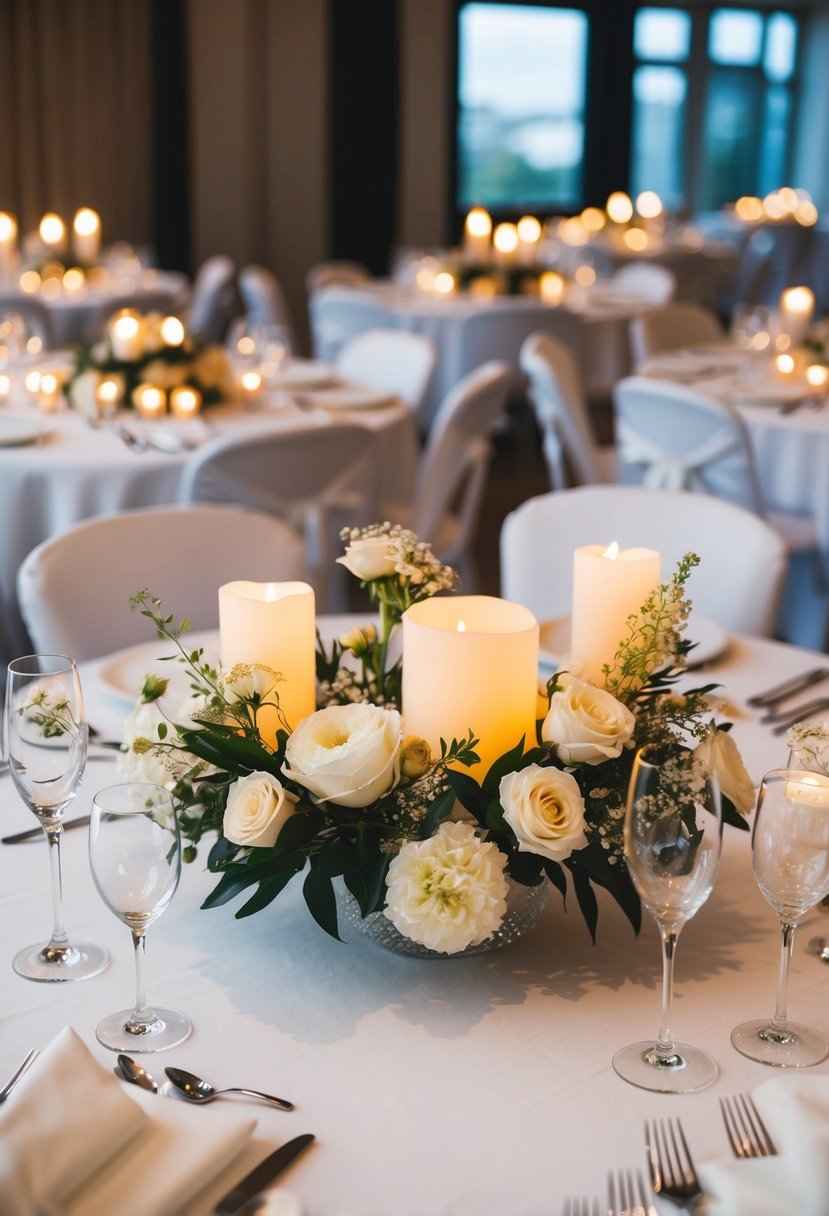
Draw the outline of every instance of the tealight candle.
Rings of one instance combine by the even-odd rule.
[[[66,236],[66,227],[63,220],[56,213],[46,213],[41,219],[38,230],[41,241],[52,254],[64,248]]]
[[[800,345],[805,337],[813,316],[815,301],[813,292],[807,287],[799,286],[786,289],[781,293],[779,305],[781,328],[790,338],[793,346]]]
[[[132,399],[135,408],[141,417],[150,420],[158,418],[166,413],[167,405],[166,392],[157,386],[149,383],[140,383],[133,392]]]
[[[809,387],[818,391],[818,393],[825,393],[829,388],[829,366],[818,364],[807,365],[805,372],[805,377]]]
[[[469,260],[485,262],[490,259],[490,246],[492,231],[492,221],[488,212],[483,207],[474,207],[467,215],[464,228],[464,252]]]
[[[495,252],[495,260],[498,264],[505,265],[515,262],[519,241],[518,232],[515,224],[509,223],[501,223],[495,228],[492,239]]]
[[[606,202],[606,211],[609,219],[616,224],[627,224],[633,216],[633,205],[629,196],[624,191],[616,191],[611,193]]]
[[[74,254],[79,261],[86,263],[93,263],[97,260],[100,250],[102,229],[100,217],[94,209],[85,207],[78,210],[74,217],[72,243]]]
[[[130,362],[138,360],[144,354],[144,346],[142,326],[139,316],[131,310],[125,309],[115,314],[110,320],[109,329],[110,342],[114,358],[124,362]]]
[[[555,271],[546,271],[539,277],[539,293],[541,298],[545,303],[555,306],[559,305],[563,299],[565,284],[563,277]]]
[[[313,589],[304,582],[266,583],[235,581],[219,587],[220,653],[221,666],[224,674],[237,664],[264,666],[281,675],[277,688],[282,715],[292,729],[315,709],[315,652],[316,644],[315,601]],[[273,745],[280,725],[275,710],[265,707],[256,717],[263,739]]]
[[[99,414],[105,418],[113,416],[120,401],[122,389],[118,381],[113,378],[104,377],[100,380],[96,388],[96,402]]]
[[[0,212],[0,279],[8,278],[12,273],[16,264],[17,256],[17,240],[18,228],[16,218],[12,214],[5,212]]]
[[[32,370],[25,375],[24,380],[24,387],[27,393],[31,396],[36,397],[40,390],[41,373],[36,370]]]
[[[251,404],[257,401],[261,397],[263,389],[263,378],[259,371],[250,369],[243,371],[239,377],[239,385],[242,397],[244,402]]]
[[[37,399],[37,403],[40,410],[48,413],[55,412],[59,407],[62,388],[60,379],[52,373],[45,373],[40,376],[39,389]]]
[[[62,286],[65,293],[71,296],[77,296],[83,291],[85,284],[85,276],[83,270],[76,267],[72,267],[65,272],[62,278]]]
[[[539,628],[533,615],[525,606],[488,596],[452,596],[427,599],[410,607],[403,615],[403,703],[406,731],[428,740],[434,755],[440,755],[440,739],[465,738],[471,728],[479,742],[475,749],[482,761],[475,775],[481,780],[496,759],[524,739],[525,747],[534,746]]]
[[[190,419],[199,413],[202,403],[202,397],[200,391],[190,386],[180,386],[171,390],[169,397],[170,409],[174,416],[180,419]]]
[[[176,347],[182,345],[185,337],[185,331],[184,326],[180,320],[174,316],[167,316],[162,321],[160,327],[160,334],[163,341],[167,346]]]
[[[791,354],[786,352],[776,355],[774,361],[775,367],[778,377],[784,380],[788,380],[793,378],[796,370],[796,362],[795,357]]]
[[[622,551],[615,542],[611,546],[591,545],[578,548],[574,551],[570,655],[574,671],[587,681],[601,685],[603,681],[602,666],[611,663],[625,634],[625,624],[628,617],[638,612],[660,581],[660,556],[657,551],[645,548],[630,548]]]
[[[445,297],[453,294],[455,290],[456,284],[454,276],[448,271],[441,271],[434,277],[433,290],[436,295]]]
[[[532,216],[524,216],[517,223],[518,249],[518,260],[523,265],[531,265],[536,261],[538,248],[542,233],[542,228],[538,219]]]

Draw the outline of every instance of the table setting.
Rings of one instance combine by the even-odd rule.
[[[56,1210],[97,1214],[144,1161],[160,1196],[142,1212],[233,1212],[222,1199],[265,1155],[312,1130],[316,1141],[268,1195],[266,1211],[311,1216],[444,1216],[471,1213],[529,1216],[562,1212],[673,1213],[679,1186],[703,1191],[700,1213],[825,1212],[829,1087],[825,965],[810,944],[825,926],[817,903],[829,888],[828,776],[801,768],[826,745],[822,734],[772,736],[766,715],[794,715],[828,677],[819,655],[762,639],[732,636],[705,667],[653,688],[698,738],[662,757],[624,747],[668,728],[643,702],[632,728],[624,713],[659,648],[629,649],[613,677],[619,627],[631,602],[664,625],[666,653],[692,660],[682,636],[694,583],[691,560],[660,585],[657,553],[609,557],[603,546],[587,547],[575,586],[568,675],[542,671],[543,706],[538,700],[537,626],[519,604],[449,594],[453,574],[399,528],[347,529],[342,562],[368,589],[379,617],[315,618],[313,596],[296,585],[230,584],[220,590],[220,635],[187,637],[147,592],[135,601],[147,618],[148,643],[53,674],[83,687],[83,710],[26,671],[26,698],[10,693],[9,769],[0,774],[6,836],[26,828],[24,745],[56,781],[52,802],[34,802],[46,833],[64,823],[62,886],[69,944],[90,940],[111,957],[108,968],[81,982],[7,983],[0,1077],[11,1077],[33,1047],[40,1053],[3,1101],[0,1191],[24,1205],[27,1185]],[[824,1044],[819,1062],[775,1076],[729,1038],[752,1015],[772,1026],[778,888],[757,863],[760,838],[773,862],[787,843],[746,827],[762,777],[761,820],[776,799],[801,819],[796,860],[809,882],[783,897],[788,971],[774,1014],[815,1032]],[[9,911],[0,930],[8,964],[45,917],[45,874],[37,843],[1,844]],[[66,1149],[50,1174],[27,1164],[43,1133],[43,1087],[54,1060],[63,1095],[53,1113]],[[98,1085],[125,1130],[102,1138],[66,1122],[67,1106]],[[685,827],[635,862],[636,815],[668,799]],[[155,876],[140,906],[123,898],[131,867]],[[510,907],[509,885],[549,895],[527,915]],[[777,1154],[755,1157],[751,1111],[749,1094]],[[659,1036],[659,973],[653,917],[668,949]],[[585,830],[618,858],[615,878],[586,847]],[[537,745],[524,753],[512,736],[542,725]],[[625,1080],[627,1043],[646,1079]],[[688,1144],[677,1164],[663,1121]],[[78,787],[78,748],[97,762]],[[383,822],[409,842],[384,850]],[[696,1080],[690,1057],[698,1052],[714,1071]],[[143,929],[153,924],[144,997]],[[127,1044],[106,1042],[139,1013]],[[130,964],[122,921],[132,930],[136,964]],[[138,999],[124,1009],[134,965]],[[687,919],[673,983],[673,948]],[[431,897],[412,901],[427,874]],[[90,814],[89,830],[65,830]],[[703,774],[718,772],[719,797]],[[499,686],[496,706],[481,689]]]

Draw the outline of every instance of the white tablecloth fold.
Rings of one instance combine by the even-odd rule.
[[[707,1216],[826,1216],[829,1193],[829,1076],[803,1076],[774,1077],[753,1091],[754,1099],[779,1152],[775,1157],[711,1162],[699,1165],[699,1174],[708,1198],[701,1210]]]
[[[6,1216],[30,1216],[34,1212],[55,1216],[172,1216],[225,1168],[246,1145],[255,1127],[256,1119],[235,1113],[197,1110],[171,1099],[138,1091],[127,1093],[115,1077],[97,1063],[74,1031],[66,1027],[47,1047],[0,1110],[0,1210]]]

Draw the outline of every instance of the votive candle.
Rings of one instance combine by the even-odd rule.
[[[109,327],[110,342],[114,358],[124,362],[132,362],[138,360],[144,354],[144,345],[141,319],[135,312],[126,309],[120,311],[111,319]]]
[[[491,251],[492,220],[488,212],[483,207],[475,207],[470,210],[465,220],[463,249],[467,258],[473,261],[485,262],[489,260]]]
[[[574,672],[587,681],[601,686],[604,682],[602,667],[611,663],[626,632],[627,617],[638,612],[660,581],[660,554],[653,549],[636,547],[621,550],[615,542],[610,547],[596,544],[581,547],[574,550],[570,656]]]
[[[165,391],[158,386],[148,383],[140,383],[134,390],[132,399],[135,408],[141,417],[150,420],[156,419],[164,415],[167,409],[167,400]]]
[[[0,212],[0,279],[10,278],[15,268],[17,259],[17,244],[18,226],[15,216],[6,212]]]
[[[40,376],[39,389],[37,399],[37,403],[40,410],[47,413],[55,412],[59,408],[62,386],[59,377],[52,373],[45,373]]]
[[[76,258],[80,261],[86,263],[93,263],[97,260],[100,250],[102,230],[100,216],[93,208],[83,207],[76,212],[73,221],[72,247]]]
[[[169,397],[170,410],[177,419],[188,419],[194,417],[199,413],[202,403],[202,396],[198,389],[188,386],[180,386],[171,390]]]
[[[806,286],[798,286],[786,289],[781,293],[779,305],[781,329],[790,337],[793,347],[802,343],[806,335],[813,316],[815,301],[813,292]]]

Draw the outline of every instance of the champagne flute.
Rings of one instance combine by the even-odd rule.
[[[775,1011],[771,1019],[751,1020],[734,1028],[730,1039],[737,1050],[754,1060],[779,1067],[805,1067],[818,1063],[829,1054],[829,1041],[818,1031],[789,1021],[787,1015],[788,974],[795,930],[804,913],[829,893],[829,776],[793,768],[768,772],[761,785],[752,834],[752,859],[755,875],[762,894],[778,916],[781,932],[781,946]]]
[[[678,746],[649,745],[637,751],[630,779],[624,828],[625,854],[629,872],[642,901],[659,926],[662,941],[663,975],[661,1020],[657,1041],[638,1042],[619,1050],[613,1058],[613,1068],[625,1080],[644,1089],[669,1093],[691,1092],[708,1086],[718,1075],[717,1064],[705,1051],[674,1040],[672,1026],[673,967],[677,940],[681,929],[706,901],[712,889],[720,862],[722,825],[719,791],[716,781],[694,752]]]
[[[131,929],[135,959],[136,1001],[133,1009],[116,1012],[101,1020],[95,1032],[102,1045],[120,1052],[150,1052],[173,1047],[188,1038],[193,1026],[184,1015],[165,1009],[148,1007],[145,992],[145,936],[148,926],[161,915],[177,890],[181,869],[181,845],[179,828],[170,793],[161,786],[135,782],[106,788],[94,796],[90,827],[89,844],[91,871],[100,896],[111,911]]]
[[[46,983],[85,979],[100,973],[110,961],[105,949],[93,943],[71,943],[64,928],[60,847],[63,818],[80,785],[86,764],[88,729],[84,716],[80,682],[75,662],[66,656],[39,654],[14,659],[8,666],[6,692],[6,742],[10,775],[21,798],[39,820],[49,845],[52,884],[53,926],[51,940],[20,951],[12,961],[15,972],[25,978]]]

